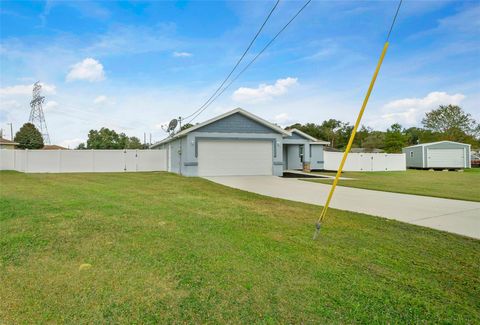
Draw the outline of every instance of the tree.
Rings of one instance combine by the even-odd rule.
[[[394,153],[401,152],[402,148],[406,146],[408,138],[406,134],[402,130],[401,124],[395,123],[388,129],[385,135],[385,146],[384,148],[387,153]]]
[[[102,128],[99,130],[90,130],[88,136],[87,145],[86,149],[140,149],[144,148],[138,137],[129,137],[124,133],[119,134],[113,130],[106,128]]]
[[[427,130],[423,128],[413,127],[409,128],[403,131],[407,137],[407,144],[410,145],[414,145],[422,143],[434,142],[442,140],[442,134],[438,132],[435,132],[431,130]]]
[[[25,123],[16,134],[13,140],[18,143],[18,147],[22,149],[40,149],[44,147],[43,138],[39,130],[31,123]]]
[[[85,145],[85,143],[81,143],[77,146],[76,150],[83,150],[87,149]]]
[[[337,148],[344,148],[348,141],[349,136],[353,128],[349,123],[345,123],[341,121],[333,119],[330,119],[325,121],[320,125],[312,123],[308,123],[303,125],[298,123],[292,125],[286,128],[289,129],[295,128],[309,135],[318,139],[323,140],[329,141],[332,147]]]
[[[193,124],[189,123],[182,125],[180,129],[180,131],[181,131],[185,130],[194,126]]]
[[[369,127],[362,125],[360,129],[357,132],[355,138],[353,142],[353,147],[361,147],[365,148],[364,143],[365,141],[373,131],[373,129]]]
[[[424,119],[422,119],[422,123],[426,129],[436,132],[443,133],[443,140],[462,141],[467,136],[479,137],[480,131],[480,126],[471,116],[471,115],[463,111],[461,107],[454,105],[440,105],[439,108],[427,113]]]
[[[149,147],[147,146],[145,147],[142,143],[141,143],[139,138],[133,136],[133,137],[128,138],[128,140],[126,146],[127,149],[145,149]]]
[[[368,135],[362,142],[362,148],[370,149],[368,150],[370,151],[373,149],[383,149],[385,145],[385,132],[379,131],[373,131],[368,134]]]

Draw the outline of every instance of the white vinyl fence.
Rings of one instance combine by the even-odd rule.
[[[405,154],[366,153],[349,153],[343,171],[405,171],[406,169],[406,158]],[[342,152],[332,152],[324,151],[324,169],[337,171],[344,153]]]
[[[14,170],[29,173],[59,173],[82,172],[125,172],[148,171],[167,171],[167,155],[166,150],[74,150],[22,150],[0,149],[0,170]]]

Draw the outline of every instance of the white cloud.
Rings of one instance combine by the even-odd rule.
[[[86,80],[91,82],[105,80],[105,75],[104,71],[103,66],[100,62],[92,58],[87,58],[73,65],[72,68],[66,77],[67,81],[80,80]]]
[[[275,97],[283,95],[288,92],[289,88],[297,84],[298,79],[294,78],[288,77],[284,79],[279,79],[272,85],[265,84],[261,84],[256,88],[239,87],[233,94],[232,98],[236,101],[243,102],[260,102],[269,100]]]
[[[80,138],[75,138],[73,139],[68,139],[60,142],[59,146],[65,147],[71,149],[75,149],[80,143],[85,142],[85,140]]]
[[[284,123],[290,120],[290,116],[286,113],[282,113],[277,115],[274,117],[274,122],[280,123]]]
[[[108,97],[104,95],[100,95],[95,98],[93,102],[95,103],[93,104],[102,104],[107,102],[108,98]]]
[[[175,57],[189,57],[193,56],[193,54],[188,52],[174,52],[173,55]]]
[[[28,95],[32,95],[33,85],[34,84],[28,84],[24,85],[18,85],[1,88],[0,89],[0,96],[9,96]],[[42,86],[42,90],[44,94],[54,94],[56,93],[56,89],[55,85],[40,83]]]
[[[439,20],[438,29],[442,29],[457,30],[463,32],[477,32],[480,27],[480,22],[478,18],[480,14],[480,5],[473,7],[469,7],[468,9],[461,11],[455,14]]]
[[[447,105],[449,104],[456,105],[460,104],[465,97],[465,95],[459,93],[451,95],[445,92],[432,92],[422,98],[408,98],[392,101],[383,106],[382,110],[385,114],[381,115],[381,120],[389,125],[395,123],[399,123],[405,126],[412,126],[417,125],[420,123],[426,112],[436,108],[440,105]]]
[[[51,110],[57,108],[59,104],[55,101],[48,101],[44,106],[44,108],[46,111]]]
[[[16,100],[4,100],[6,101],[2,101],[2,105],[0,105],[0,110],[5,107],[11,107],[20,108],[21,106],[21,104]]]

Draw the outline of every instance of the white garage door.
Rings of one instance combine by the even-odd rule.
[[[198,143],[198,172],[199,176],[225,176],[248,175],[272,175],[272,166],[273,162],[272,149],[272,141],[234,140],[222,141],[208,140],[200,140]]]
[[[427,148],[427,167],[432,168],[461,168],[465,167],[465,162],[464,149],[433,149]]]

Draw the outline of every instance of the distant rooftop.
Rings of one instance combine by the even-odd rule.
[[[69,149],[58,145],[43,145],[45,146],[41,149],[44,150],[67,150]]]
[[[0,144],[6,144],[17,145],[19,144],[15,142],[7,139],[3,138],[0,137]]]

